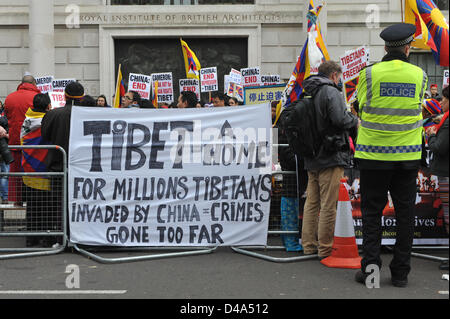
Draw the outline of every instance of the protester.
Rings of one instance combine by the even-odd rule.
[[[41,129],[41,135],[44,140],[48,141],[50,145],[58,145],[65,151],[67,160],[69,156],[70,126],[71,120],[72,105],[80,105],[84,94],[84,87],[78,82],[70,82],[65,89],[65,97],[66,103],[64,107],[53,109],[46,113],[42,120]],[[45,163],[49,172],[63,172],[64,168],[64,164],[61,151],[57,149],[50,149],[46,158]],[[63,211],[62,206],[63,186],[61,177],[58,176],[51,179],[51,184],[50,186],[53,197],[52,203],[54,204],[55,211],[60,213]],[[69,228],[65,231],[69,234]]]
[[[35,78],[30,75],[25,75],[18,87],[16,92],[9,94],[5,101],[4,106],[5,115],[8,119],[9,133],[9,145],[20,145],[20,133],[21,127],[25,118],[25,114],[29,108],[33,106],[33,97],[41,91],[37,88]],[[9,201],[13,201],[16,206],[23,206],[21,195],[22,181],[21,177],[9,177],[8,189]],[[14,162],[10,164],[10,172],[22,172],[22,168],[21,164],[22,158],[21,150],[11,150],[11,153],[14,159]]]
[[[65,95],[66,103],[64,107],[53,109],[46,113],[42,121],[42,126],[41,130],[43,139],[47,140],[52,145],[58,145],[62,147],[66,153],[68,158],[69,146],[70,123],[72,106],[81,104],[81,100],[84,95],[84,88],[79,82],[70,82],[65,89]],[[59,172],[63,171],[63,162],[61,152],[58,150],[49,150],[49,152],[46,160],[46,164],[50,172]]]
[[[317,125],[318,132],[325,132],[324,142],[332,139],[332,143],[321,143],[318,154],[315,158],[305,157],[305,168],[308,172],[307,198],[304,209],[302,231],[302,244],[306,255],[318,253],[319,261],[331,255],[334,236],[336,213],[340,182],[344,172],[344,168],[350,164],[350,149],[347,131],[357,126],[358,121],[356,117],[347,110],[344,98],[337,86],[343,69],[334,61],[326,61],[319,66],[319,74],[308,77],[303,83],[305,93],[314,97],[314,105],[316,109]]]
[[[356,273],[355,280],[364,284],[368,275],[367,268],[370,264],[381,268],[382,264],[380,253],[382,234],[381,218],[387,202],[388,192],[392,198],[396,219],[396,241],[394,249],[394,256],[390,264],[391,282],[396,287],[405,287],[408,282],[408,275],[411,269],[410,261],[414,232],[414,215],[416,195],[416,178],[421,164],[422,138],[422,115],[417,106],[421,104],[427,83],[427,76],[422,69],[407,62],[416,29],[414,25],[402,23],[388,27],[381,32],[380,36],[385,42],[385,49],[387,53],[380,62],[366,68],[360,72],[357,94],[360,107],[361,123],[358,133],[355,156],[360,172],[361,205],[363,240],[363,257],[361,263],[361,270]],[[397,87],[409,87],[408,94],[397,91]]]
[[[212,102],[214,107],[222,107],[226,106],[225,101],[225,94],[223,94],[219,92],[214,92],[212,95]]]
[[[23,196],[27,203],[26,207],[27,231],[34,232],[39,232],[57,230],[56,225],[56,213],[52,204],[52,195],[50,187],[50,180],[46,177],[41,176],[37,177],[23,176],[24,189]],[[41,125],[42,119],[46,113],[51,107],[51,100],[47,94],[36,94],[33,100],[33,107],[28,110],[21,129],[21,145],[27,146],[44,145],[50,144],[41,137]],[[24,172],[47,172],[46,166],[43,162],[48,153],[48,149],[28,149],[26,148],[22,150],[23,154],[22,164]],[[27,247],[35,246],[41,242],[43,246],[51,247],[56,241],[47,237],[28,236],[26,242]]]
[[[272,124],[274,124],[276,120],[276,114],[277,106],[279,102],[280,101],[272,101],[271,104],[271,112]]]
[[[305,192],[308,182],[308,175],[304,167],[304,160],[297,157],[290,146],[278,146],[278,154],[281,170],[295,172],[294,174],[283,174],[282,193],[280,210],[281,220],[281,231],[299,231],[299,214],[303,212],[305,200],[303,196]],[[283,244],[288,252],[298,251],[302,251],[303,247],[299,243],[299,235],[282,235]],[[283,128],[283,113],[281,113],[279,120],[274,128],[278,133],[278,144],[289,144]],[[272,110],[277,107],[278,101],[272,101]],[[274,117],[272,111],[272,123],[274,123]]]
[[[432,84],[430,87],[430,98],[435,99],[440,102],[442,98],[439,94],[438,92],[438,88],[437,84]]]
[[[108,105],[107,100],[105,95],[102,95],[98,96],[96,103],[97,106],[104,107],[110,107],[112,106]]]
[[[200,101],[197,102],[196,107],[197,108],[203,108],[205,103],[204,102],[200,100]]]
[[[196,106],[198,102],[197,97],[195,93],[190,91],[182,91],[178,98],[178,102],[177,107],[180,108],[196,108]]]
[[[8,176],[0,176],[0,193],[2,204],[7,204],[8,202]],[[8,131],[8,121],[6,117],[2,115],[0,117],[0,139],[3,138],[9,138]],[[1,155],[0,156],[0,171],[3,173],[8,173],[9,171],[9,164],[5,162],[5,161]],[[0,103],[1,105],[1,100]]]
[[[80,100],[80,104],[77,106],[94,107],[98,106],[97,102],[93,97],[89,95],[86,95]]]
[[[141,99],[140,106],[140,108],[145,109],[155,109],[154,105],[153,105],[152,101],[151,101],[147,99]]]
[[[426,130],[432,126],[435,126],[440,122],[442,109],[440,104],[437,100],[433,99],[424,99],[422,103],[422,115],[424,119],[423,122],[423,128],[424,138],[422,148],[426,147],[428,140],[428,136],[425,134]],[[428,167],[426,160],[427,154],[423,150],[422,155],[422,163],[424,167]]]
[[[441,104],[444,115],[439,124],[435,126],[431,126],[427,129],[426,133],[428,137],[428,144],[429,148],[433,153],[433,159],[431,165],[431,174],[438,176],[440,198],[442,202],[444,213],[444,218],[447,235],[449,232],[449,211],[448,207],[449,189],[449,121],[448,117],[449,113],[449,88],[448,86],[443,89],[442,93],[443,97],[441,101]],[[448,270],[448,260],[439,267],[443,270]]]
[[[238,106],[239,102],[238,104],[238,99],[235,97],[230,97],[228,100],[228,105],[231,106]]]
[[[141,98],[138,92],[134,91],[129,91],[122,97],[121,108],[140,108]]]

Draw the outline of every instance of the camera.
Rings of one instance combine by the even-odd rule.
[[[14,160],[8,147],[8,141],[5,136],[4,138],[0,138],[0,156],[6,164],[11,164]],[[8,122],[6,118],[1,116],[0,121],[0,126],[2,126],[8,133]]]

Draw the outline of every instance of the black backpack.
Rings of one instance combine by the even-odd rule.
[[[299,156],[313,158],[318,154],[322,138],[318,131],[316,121],[316,111],[313,97],[309,96],[304,96],[283,110],[280,116],[280,125],[286,136],[289,144],[293,151]]]

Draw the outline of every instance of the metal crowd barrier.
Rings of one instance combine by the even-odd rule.
[[[274,237],[286,235],[298,235],[300,238],[300,222],[297,226],[297,230],[294,231],[282,230],[281,223],[281,212],[280,210],[283,187],[291,187],[297,190],[298,184],[298,176],[297,171],[284,171],[276,170],[272,172],[273,179],[271,203],[269,218],[268,240]],[[266,254],[271,251],[286,251],[286,247],[278,245],[268,245],[263,246],[232,246],[231,249],[235,252],[273,262],[283,263],[307,260],[319,258],[317,254],[308,255],[304,255],[300,252],[286,252],[286,254],[292,255],[288,257],[277,257]],[[295,185],[287,185],[286,182],[288,176],[294,176]],[[289,147],[289,144],[274,144],[274,148],[281,147]],[[299,206],[299,213],[304,210]],[[253,251],[258,250],[262,251],[261,253]],[[296,199],[301,203],[300,197]],[[299,223],[301,220],[299,215],[299,217]]]
[[[8,202],[0,204],[0,260],[5,259],[51,255],[63,252],[67,244],[66,221],[67,186],[67,156],[63,148],[53,145],[25,146],[12,145],[8,148],[14,151],[28,149],[40,149],[57,150],[62,153],[64,172],[0,172],[0,178],[8,180],[9,187]],[[3,247],[5,238],[16,238],[18,237],[26,237],[27,247]],[[15,254],[1,254],[1,253],[13,253]]]
[[[78,244],[70,243],[69,241],[69,247],[73,247],[77,251],[86,257],[100,263],[110,264],[139,261],[161,259],[166,258],[181,257],[208,254],[214,252],[218,247],[207,248],[203,247],[123,247],[86,247],[81,248]],[[165,251],[168,250],[173,250],[177,252],[146,255],[125,257],[106,258],[92,252],[115,252],[113,253],[123,252],[130,253],[128,252],[157,251]],[[180,250],[185,250],[190,249],[187,251],[177,251]]]

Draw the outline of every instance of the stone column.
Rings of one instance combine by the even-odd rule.
[[[30,64],[29,66],[31,74],[36,77],[55,74],[55,56],[54,33],[54,0],[29,0],[29,44]]]

